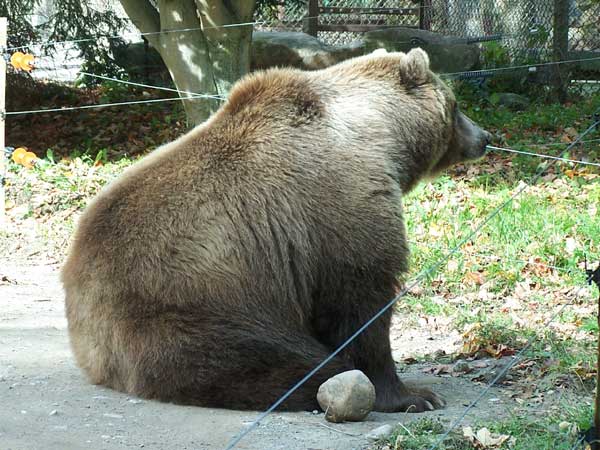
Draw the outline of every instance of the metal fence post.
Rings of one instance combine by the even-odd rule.
[[[319,9],[318,0],[308,0],[308,9],[307,16],[304,21],[303,27],[303,31],[307,34],[317,37],[318,31],[318,21]]]
[[[431,12],[432,4],[432,0],[420,0],[419,15],[419,28],[425,30],[431,30],[431,24],[432,10]]]
[[[562,61],[567,60],[568,52],[569,16],[569,0],[554,0],[553,33],[553,57],[554,61]],[[567,90],[569,83],[569,68],[564,64],[555,64],[552,73],[553,83],[555,94],[560,102],[563,103],[567,101]]]

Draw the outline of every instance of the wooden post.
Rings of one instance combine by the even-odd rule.
[[[5,133],[5,112],[6,68],[6,61],[4,57],[7,47],[7,18],[1,17],[0,20],[0,230],[5,230],[6,226],[5,190],[4,188],[6,177],[6,170]]]
[[[553,55],[554,61],[562,61],[567,60],[568,50],[569,14],[569,0],[554,0],[553,35]],[[561,103],[565,103],[567,99],[567,90],[569,82],[569,67],[565,64],[556,64],[553,68],[553,83],[556,96]]]
[[[303,30],[305,33],[315,37],[317,37],[318,31],[319,0],[308,0],[308,9],[307,16],[304,21]]]

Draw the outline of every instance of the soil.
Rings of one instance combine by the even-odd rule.
[[[137,399],[111,390],[89,384],[76,366],[69,347],[62,291],[58,277],[58,263],[16,260],[0,259],[0,404],[0,446],[1,450],[128,449],[139,448],[163,450],[176,449],[223,449],[232,438],[257,417],[258,412],[236,411],[181,406]],[[429,386],[447,400],[448,406],[442,410],[420,414],[396,414],[371,413],[364,422],[336,424],[326,422],[322,413],[273,413],[257,428],[247,435],[236,448],[245,449],[327,450],[332,449],[366,449],[373,445],[364,435],[383,424],[395,425],[427,416],[437,417],[445,423],[451,423],[481,391],[483,385],[466,377],[426,375],[426,366],[419,364],[402,365],[404,380]],[[401,323],[397,321],[391,332],[394,352],[398,360],[414,354],[428,354],[441,348],[451,352],[457,336],[427,331],[427,327],[416,330],[401,329]],[[516,404],[507,389],[500,387],[493,389],[476,407],[464,423],[470,423],[475,419],[489,419],[510,414]]]

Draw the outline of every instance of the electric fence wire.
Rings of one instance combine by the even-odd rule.
[[[99,39],[121,39],[127,36],[150,36],[174,33],[181,33],[195,31],[203,31],[209,29],[232,28],[236,27],[260,25],[267,22],[261,21],[254,21],[250,22],[238,23],[215,26],[206,26],[177,29],[171,29],[149,32],[132,32],[115,35],[98,35],[94,37],[68,40],[54,41],[35,43],[20,46],[8,47],[1,50],[8,52],[18,50],[27,49],[33,47],[46,47],[63,44],[78,43],[96,41]]]
[[[600,56],[595,57],[585,58],[578,59],[566,60],[527,64],[486,69],[457,72],[451,72],[441,73],[440,76],[447,78],[457,78],[463,76],[466,78],[473,78],[489,76],[498,72],[524,69],[528,69],[531,71],[535,71],[538,67],[542,67],[556,65],[585,62],[591,61],[600,60]]]
[[[121,106],[139,104],[144,104],[166,102],[200,98],[197,96],[189,97],[179,97],[155,99],[112,103],[100,104],[86,105],[71,107],[54,108],[35,110],[15,111],[9,112],[11,111],[4,112],[5,115],[18,115],[51,112],[60,112],[77,110]]]
[[[495,147],[497,146],[488,145],[487,148],[493,150],[500,151],[517,154],[520,154],[559,161],[572,163],[575,164],[588,165],[593,166],[600,167],[600,163],[585,161],[577,160],[549,155],[531,152],[512,149],[511,148]]]
[[[547,143],[524,143],[524,145],[531,147],[537,147],[556,146],[563,146],[568,143],[562,142],[549,142]],[[600,142],[600,139],[590,139],[586,140],[583,140],[578,143],[580,144],[586,144],[591,143]]]
[[[202,94],[181,90],[165,87],[135,82],[130,81],[122,80],[115,78],[79,71],[78,73],[85,76],[95,78],[121,83],[138,87],[161,90],[172,92],[180,94],[185,94],[192,97],[205,98],[210,98],[222,100],[226,98],[220,95]]]
[[[123,102],[112,104],[108,104],[88,105],[76,107],[57,108],[22,111],[13,111],[4,113],[8,115],[27,114],[49,112],[53,112],[68,111],[80,109],[87,109],[96,107],[100,108],[108,106],[120,106],[128,104],[147,103],[151,103],[161,101],[168,101],[179,100],[176,98],[171,99],[163,99],[127,102]],[[447,76],[465,74],[472,74],[476,72],[483,72],[509,70],[528,67],[546,66],[571,63],[594,60],[600,60],[600,56],[592,58],[571,60],[556,61],[550,62],[516,66],[509,66],[502,68],[491,69],[480,71],[471,71],[448,73],[442,73],[441,76]],[[187,100],[196,98],[216,98],[223,99],[222,97],[211,94],[190,93],[190,97],[178,98],[181,100]],[[144,87],[166,90],[171,89],[162,87],[149,85],[144,85]],[[133,84],[133,82],[126,81],[113,78],[112,80],[116,82],[120,82],[128,84]],[[596,165],[598,164],[580,161],[581,164]],[[101,76],[93,74],[87,74],[90,76],[101,77]],[[177,90],[172,91],[177,92]]]
[[[436,270],[443,264],[449,260],[452,255],[460,251],[461,247],[477,235],[482,228],[486,225],[527,188],[529,184],[524,184],[513,193],[510,198],[499,205],[464,238],[459,241],[445,256],[439,259],[428,268],[420,272],[411,283],[393,298],[377,313],[347,339],[333,352],[284,394],[265,411],[260,414],[252,423],[231,440],[225,450],[232,449],[249,433],[253,430],[272,412],[318,371],[328,363],[374,322],[421,281]],[[460,418],[455,421],[451,427],[430,450],[434,450],[464,418],[475,405],[500,378],[498,375],[486,388],[483,393],[467,407]],[[583,138],[600,124],[600,119],[596,119],[580,136],[564,150],[563,154],[567,152]],[[535,184],[546,170],[557,161],[553,160],[538,170],[531,183]],[[514,362],[508,365],[499,375],[506,373],[519,359],[515,357]],[[563,305],[559,312],[565,309],[572,301]],[[555,314],[546,326],[559,315]],[[521,355],[527,346],[517,355]],[[529,346],[534,342],[530,339]]]
[[[575,450],[580,447],[583,443],[585,439],[585,435],[582,435],[575,443],[573,446],[570,450]]]

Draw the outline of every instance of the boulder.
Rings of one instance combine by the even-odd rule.
[[[477,69],[481,53],[477,44],[466,44],[464,39],[412,28],[396,27],[366,32],[362,38],[350,44],[341,46],[333,46],[323,43],[313,36],[300,32],[253,32],[252,55],[252,71],[272,67],[294,67],[306,70],[321,69],[350,58],[369,53],[378,48],[384,48],[388,51],[399,51],[408,52],[411,48],[420,47],[428,52],[434,72],[453,72]]]
[[[432,69],[437,72],[455,72],[473,70],[479,68],[480,58],[480,50],[478,44],[467,44],[464,38],[443,35],[425,30],[403,27],[396,27],[366,32],[363,37],[364,47],[367,53],[379,48],[384,48],[389,51],[397,51],[408,52],[411,48],[420,47],[428,53]]]
[[[378,441],[387,438],[393,433],[394,429],[391,425],[388,424],[375,428],[365,435],[366,438],[371,441]]]
[[[360,421],[364,419],[374,407],[376,394],[374,386],[366,375],[361,370],[351,370],[339,374],[329,379],[320,386],[317,395],[317,400],[320,406],[325,412],[325,419],[331,422]]]
[[[494,105],[503,106],[509,109],[516,111],[521,111],[527,109],[531,101],[526,97],[518,94],[512,93],[496,93],[491,96],[490,100]]]
[[[364,45],[361,41],[345,46],[331,46],[320,41],[316,38],[301,32],[254,32],[252,44],[252,70],[258,70],[273,67],[294,67],[306,70],[322,69],[342,61],[365,53]]]

